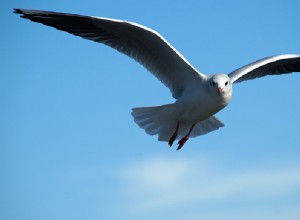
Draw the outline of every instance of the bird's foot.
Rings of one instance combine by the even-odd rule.
[[[169,145],[171,148],[173,144],[177,136],[178,136],[179,122],[177,122],[176,129],[175,131],[169,140],[168,145],[169,143]]]
[[[180,150],[189,138],[191,133],[193,129],[196,124],[197,123],[194,123],[186,136],[184,136],[179,142],[178,140],[178,144],[177,142],[178,146],[177,151]]]
[[[177,145],[178,144],[177,152],[179,150],[180,150],[189,138],[189,135],[187,135],[184,137],[179,141],[178,141]]]
[[[177,135],[175,132],[170,139],[168,143],[171,148],[173,144],[177,136]]]

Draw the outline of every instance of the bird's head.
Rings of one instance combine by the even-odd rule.
[[[232,89],[232,83],[227,75],[223,74],[219,74],[212,76],[209,81],[210,91],[211,89],[213,93],[218,94],[222,96],[230,95],[231,97]]]

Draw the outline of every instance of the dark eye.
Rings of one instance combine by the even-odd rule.
[[[225,84],[226,87],[228,84],[228,80]]]
[[[211,84],[212,86],[216,86],[216,82],[212,81]]]

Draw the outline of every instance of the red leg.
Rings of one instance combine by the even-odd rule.
[[[169,140],[169,142],[168,142],[170,147],[171,147],[176,138],[178,134],[179,125],[179,121],[178,120],[175,132],[173,134]]]
[[[185,136],[179,141],[178,142],[178,146],[177,150],[180,150],[189,138],[190,135],[193,129],[196,124],[197,123],[194,123],[186,136]]]

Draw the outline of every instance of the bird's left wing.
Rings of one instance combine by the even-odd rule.
[[[206,77],[206,75],[200,73],[171,45],[158,33],[148,28],[135,23],[120,20],[72,14],[61,13],[46,11],[15,9],[15,13],[23,15],[21,17],[56,28],[84,38],[90,40],[105,44],[134,59],[141,64],[151,72],[169,88],[174,98],[180,97],[183,91],[189,83]]]
[[[300,72],[300,55],[294,54],[287,54],[285,55],[273,56],[256,61],[238,69],[232,72],[228,75],[231,81],[235,83],[253,79],[260,77],[263,77],[267,75],[274,75],[285,74],[293,72]]]

